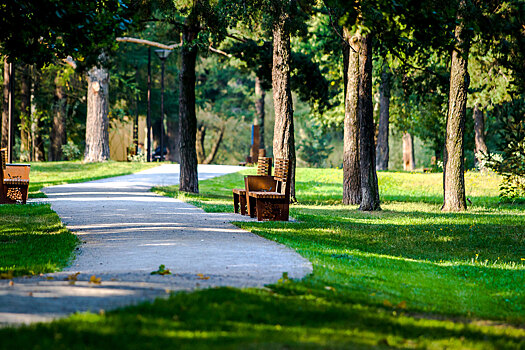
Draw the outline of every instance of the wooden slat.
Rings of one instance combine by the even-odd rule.
[[[233,189],[232,191],[237,194],[244,195],[246,194],[246,190],[244,189]]]
[[[283,198],[286,196],[285,195],[278,192],[259,192],[255,191],[257,192],[251,192],[249,193],[250,197],[258,198],[277,199]]]
[[[268,157],[259,157],[258,162],[257,175],[262,176],[267,176],[271,175],[272,158]]]

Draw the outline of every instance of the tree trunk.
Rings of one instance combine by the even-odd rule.
[[[466,116],[466,112],[467,92],[469,84],[468,63],[468,57],[470,45],[470,36],[468,27],[465,22],[465,18],[468,10],[466,0],[460,0],[458,12],[458,23],[455,29],[455,36],[457,45],[452,54],[450,80],[449,105],[447,119],[444,158],[444,202],[442,208],[443,211],[461,211],[466,210],[466,203],[464,173],[464,132]]]
[[[20,160],[25,162],[31,160],[31,141],[30,137],[31,119],[31,88],[32,84],[31,77],[31,66],[25,65],[23,68],[23,72],[21,82],[21,112],[20,133],[21,137]]]
[[[380,116],[379,121],[377,143],[376,152],[377,170],[388,170],[389,156],[389,114],[390,92],[390,77],[388,71],[388,65],[385,61],[381,78],[381,83],[379,91],[380,95]]]
[[[7,148],[8,144],[9,115],[10,81],[10,65],[7,61],[7,57],[4,57],[4,71],[3,92],[2,115],[1,133],[0,148]]]
[[[260,140],[259,145],[259,149],[265,149],[264,135],[265,119],[265,90],[263,89],[262,82],[261,78],[256,76],[255,81],[255,96],[256,100],[255,104],[256,108],[256,116],[254,121],[254,125],[259,125],[260,129],[259,130],[259,136]]]
[[[45,157],[44,142],[43,142],[40,130],[40,121],[39,116],[36,109],[35,97],[37,92],[39,88],[40,81],[40,77],[36,74],[33,74],[34,76],[32,87],[31,100],[31,130],[32,152],[32,157],[33,161],[45,161]],[[34,73],[34,67],[32,72]]]
[[[360,64],[359,105],[360,133],[360,143],[359,147],[360,153],[361,188],[362,196],[359,210],[366,211],[380,210],[378,183],[375,162],[375,146],[374,139],[375,129],[373,117],[372,86],[372,34],[367,34],[362,37],[362,43],[359,58]]]
[[[413,139],[411,134],[407,132],[404,132],[402,137],[403,155],[403,167],[405,171],[411,171],[415,170],[415,161],[414,152]]]
[[[179,125],[177,121],[167,120],[167,131],[166,129],[167,137],[167,153],[166,158],[168,161],[180,163],[179,141]]]
[[[52,128],[50,138],[49,161],[58,161],[62,160],[62,146],[67,143],[66,126],[66,114],[67,98],[62,74],[62,72],[58,71],[55,80],[54,113],[52,123]]]
[[[343,169],[343,204],[360,204],[361,200],[361,188],[359,158],[359,133],[360,123],[358,113],[359,89],[359,60],[360,40],[360,36],[352,36],[349,29],[345,27],[343,28],[346,41],[350,46],[344,49],[343,56],[346,59],[344,63],[345,101],[344,134]]]
[[[203,162],[203,164],[211,164],[215,158],[222,140],[224,135],[225,130],[225,126],[221,126],[218,130],[217,132],[217,136],[210,152]]]
[[[197,37],[199,30],[199,24],[196,19],[196,15],[192,12],[187,19],[183,29],[183,43],[181,53],[181,60],[179,78],[179,122],[180,152],[180,181],[179,190],[185,192],[198,193],[198,176],[196,146],[196,135],[197,123],[195,107],[195,69],[197,53],[197,46],[190,45]]]
[[[88,73],[88,86],[86,132],[86,144],[84,158],[84,162],[98,162],[105,161],[110,159],[109,141],[108,130],[109,126],[108,115],[108,99],[109,77],[108,71],[104,68],[94,67]]]
[[[275,117],[273,148],[274,158],[285,158],[289,160],[289,168],[291,181],[290,186],[290,197],[292,202],[296,202],[295,187],[295,172],[296,160],[294,136],[293,105],[290,82],[291,45],[290,43],[289,18],[289,14],[281,8],[281,12],[273,28],[273,60],[272,75],[273,97]]]
[[[206,127],[205,125],[201,125],[197,128],[196,137],[196,148],[197,160],[199,164],[203,164],[204,160],[205,160],[206,156],[204,145],[206,131]]]
[[[473,117],[474,121],[475,141],[475,161],[477,165],[483,156],[488,154],[488,149],[485,142],[484,125],[484,117],[483,113],[480,109],[479,103],[474,106]],[[486,170],[484,169],[480,169],[481,171]]]

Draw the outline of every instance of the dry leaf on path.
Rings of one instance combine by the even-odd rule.
[[[98,278],[94,275],[93,274],[90,278],[89,283],[97,284],[101,284],[101,278]]]
[[[200,273],[198,274],[197,275],[199,280],[207,280],[211,278],[208,276],[204,276],[204,275]]]

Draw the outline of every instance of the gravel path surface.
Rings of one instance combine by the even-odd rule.
[[[168,295],[172,291],[218,286],[259,287],[276,282],[286,271],[291,278],[300,278],[312,272],[311,263],[289,248],[235,227],[230,222],[250,219],[239,215],[209,213],[176,199],[163,197],[149,191],[152,186],[178,184],[179,165],[164,165],[135,174],[78,184],[61,185],[44,189],[50,203],[65,225],[80,238],[82,244],[71,266],[60,272],[31,278],[16,278],[11,286],[8,281],[0,281],[0,324],[28,323],[49,320],[77,312],[106,310]],[[199,166],[199,180],[238,171],[238,166]],[[163,263],[173,274],[163,276],[151,275]],[[79,272],[77,280],[73,285],[68,282],[67,277]],[[92,275],[102,279],[100,284],[88,283]]]

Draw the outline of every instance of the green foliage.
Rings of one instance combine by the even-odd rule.
[[[322,167],[326,165],[325,161],[332,152],[333,148],[330,144],[330,135],[322,132],[324,131],[313,123],[307,123],[307,125],[299,130],[298,140],[296,141],[297,145],[297,155],[300,161],[304,162],[307,166],[314,167]]]
[[[0,52],[10,57],[10,60],[20,60],[29,64],[35,63],[40,67],[47,63],[70,56],[79,62],[82,67],[91,67],[97,60],[102,51],[109,51],[115,47],[115,37],[124,30],[130,21],[130,11],[127,0],[93,0],[78,2],[43,0],[39,1],[7,0],[0,8]]]
[[[62,145],[62,149],[63,155],[66,160],[78,160],[82,157],[82,152],[78,146],[74,143],[72,141],[68,141],[67,145]]]
[[[500,195],[505,200],[525,200],[525,99],[517,99],[508,103],[504,103],[496,108],[494,113],[499,122],[500,145],[502,160],[493,159],[491,167],[496,169],[497,172],[503,176]]]

